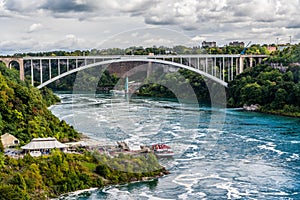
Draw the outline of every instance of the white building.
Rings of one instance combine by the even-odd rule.
[[[68,146],[57,141],[56,138],[33,138],[30,143],[26,144],[27,145],[20,147],[26,152],[24,153],[29,153],[33,156],[39,156],[43,154],[49,154],[51,150],[52,149],[57,148],[55,149],[59,149],[64,152],[67,151]]]

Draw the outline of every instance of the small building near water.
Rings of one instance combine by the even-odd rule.
[[[19,145],[19,140],[14,136],[8,133],[4,133],[6,134],[1,135],[1,141],[3,145],[4,148],[6,148]]]
[[[48,137],[50,138],[36,138],[32,139],[30,143],[26,144],[27,145],[20,147],[26,152],[24,153],[28,153],[33,156],[38,156],[46,154],[50,154],[52,148],[53,149],[59,149],[64,152],[66,152],[68,147],[68,146],[56,140],[56,138],[52,138]]]

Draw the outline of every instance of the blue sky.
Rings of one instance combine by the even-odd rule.
[[[173,46],[177,45],[198,46],[203,40],[216,41],[218,45],[222,46],[232,41],[240,41],[265,44],[277,43],[287,43],[292,37],[292,43],[300,43],[300,14],[299,10],[300,0],[250,0],[246,1],[242,0],[125,0],[0,0],[0,23],[1,27],[0,54],[57,50],[96,49],[115,47],[125,48],[132,46]]]

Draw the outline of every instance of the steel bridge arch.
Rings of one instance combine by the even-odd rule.
[[[80,67],[76,68],[66,72],[46,81],[38,86],[36,88],[40,89],[55,81],[60,79],[71,74],[87,69],[101,65],[123,62],[148,62],[162,64],[169,65],[180,68],[189,70],[199,74],[207,78],[216,82],[225,87],[227,87],[228,83],[216,77],[198,69],[182,64],[169,61],[156,59],[140,58],[122,58],[118,59],[102,61],[90,64]]]

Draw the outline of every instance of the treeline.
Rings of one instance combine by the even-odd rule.
[[[32,56],[86,56],[107,55],[149,55],[149,53],[158,54],[194,54],[205,53],[205,50],[200,48],[199,46],[197,47],[188,47],[180,45],[179,46],[169,47],[162,46],[158,47],[155,46],[151,47],[134,46],[122,49],[121,48],[117,48],[97,49],[86,50],[64,51],[53,51],[49,52],[23,53],[14,54],[13,56],[19,57]]]
[[[53,150],[51,155],[34,158],[27,154],[24,158],[16,159],[5,157],[0,153],[0,200],[15,199],[47,199],[56,197],[69,192],[96,187],[100,188],[106,185],[126,183],[141,180],[147,177],[154,177],[163,175],[167,171],[160,166],[156,158],[153,154],[140,155],[135,157],[121,154],[113,158],[95,153],[86,152],[84,155],[72,154],[65,154],[57,150]]]
[[[147,47],[139,46],[134,46],[122,49],[120,48],[95,49],[87,50],[63,51],[57,51],[29,53],[23,53],[13,54],[17,57],[34,56],[86,56],[107,55],[148,55],[152,53],[156,55],[175,54],[240,54],[244,49],[244,47],[236,46],[232,46],[228,45],[223,47],[206,47],[204,48],[199,46],[189,47],[181,45],[172,47],[158,46]],[[267,45],[254,44],[244,50],[246,54],[270,54],[267,48],[269,46]]]
[[[256,44],[254,44],[250,46],[245,48],[246,47],[236,46],[230,46],[230,45],[222,47],[209,47],[205,48],[205,51],[209,54],[241,54],[242,52],[245,54],[261,55],[259,54],[268,55],[272,53],[267,49],[268,45],[264,44],[265,45]],[[275,46],[274,44],[273,46]]]
[[[273,53],[271,57],[269,58],[269,62],[278,63],[282,64],[284,66],[292,65],[297,66],[299,66],[300,60],[300,44],[294,44],[296,45],[292,45],[285,48],[281,51],[277,51]]]
[[[39,137],[55,137],[61,141],[73,141],[79,139],[79,133],[76,131],[64,121],[61,121],[46,108],[59,100],[50,90],[46,89],[39,90],[33,87],[27,82],[20,81],[18,72],[7,68],[1,64],[0,65],[0,134],[9,133],[17,137],[22,145],[29,142],[32,138]]]
[[[258,104],[260,107],[260,111],[269,113],[292,116],[300,117],[300,91],[299,74],[300,68],[296,66],[294,67],[290,67],[287,72],[282,72],[278,69],[274,69],[265,65],[261,65],[256,67],[247,69],[241,74],[236,77],[233,81],[229,83],[228,88],[228,105],[231,107],[241,107],[245,105],[251,105]]]

